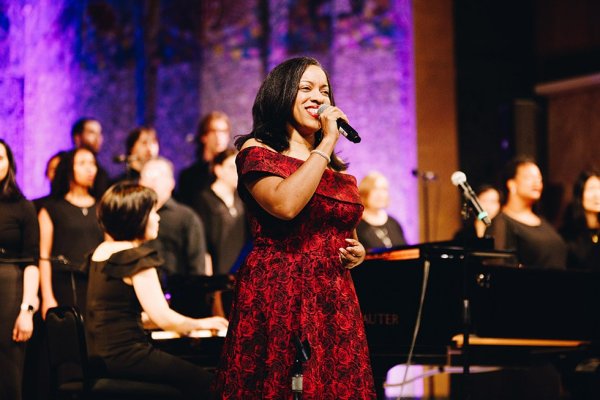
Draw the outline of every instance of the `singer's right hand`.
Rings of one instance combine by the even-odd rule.
[[[348,122],[348,118],[342,111],[342,110],[335,106],[327,106],[319,116],[319,119],[321,123],[323,135],[323,140],[327,139],[332,140],[334,144],[336,143],[339,138],[340,134],[337,122],[338,119],[341,118]]]

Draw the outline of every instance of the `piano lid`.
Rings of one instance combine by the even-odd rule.
[[[434,258],[451,259],[463,259],[466,257],[471,257],[479,259],[486,265],[494,265],[512,267],[518,267],[519,263],[514,252],[497,250],[493,249],[493,239],[485,237],[476,241],[470,241],[468,246],[464,246],[464,242],[450,241],[444,241],[424,243],[414,245],[400,246],[392,248],[370,249],[367,254],[366,260],[386,260],[391,261],[414,260],[421,258],[436,259]]]

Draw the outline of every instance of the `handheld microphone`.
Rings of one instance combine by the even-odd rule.
[[[353,128],[344,120],[342,118],[338,118],[336,122],[340,133],[353,143],[358,143],[362,141],[357,131]],[[318,108],[317,113],[320,116],[324,110],[330,106],[326,104],[323,104]]]
[[[456,186],[461,188],[463,192],[464,197],[469,200],[472,206],[477,213],[477,219],[481,220],[487,226],[491,225],[491,221],[489,217],[487,212],[481,206],[475,193],[469,184],[468,184],[466,175],[461,171],[457,171],[452,174],[451,179],[452,183]]]

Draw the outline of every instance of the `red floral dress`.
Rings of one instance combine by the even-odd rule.
[[[350,239],[363,211],[354,176],[326,170],[313,197],[299,215],[291,221],[285,221],[271,216],[253,200],[243,184],[267,175],[289,176],[302,165],[303,161],[282,155],[260,147],[251,147],[241,151],[236,160],[240,179],[239,192],[246,204],[254,239],[254,247],[238,273],[234,302],[229,328],[215,384],[218,399],[292,399],[291,382],[296,351],[293,340],[294,334],[310,343],[311,358],[304,363],[302,400],[374,399],[375,395],[367,345],[363,322],[350,272],[341,265],[338,248],[346,246],[345,237]]]

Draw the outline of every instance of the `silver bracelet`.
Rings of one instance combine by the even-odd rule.
[[[324,158],[327,161],[328,165],[331,161],[330,156],[326,154],[326,153],[322,151],[317,149],[314,149],[309,152],[312,154],[317,154]]]

